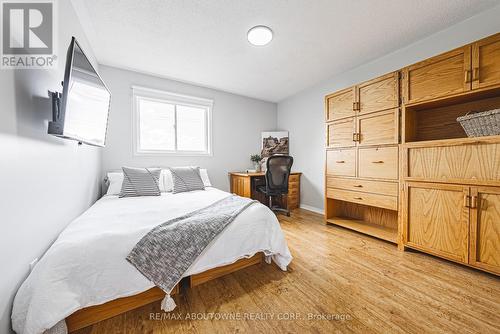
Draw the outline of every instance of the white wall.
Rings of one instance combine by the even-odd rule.
[[[208,169],[209,175],[213,185],[221,189],[229,190],[229,185],[227,173],[231,171],[240,171],[251,167],[250,154],[260,153],[260,142],[261,132],[267,130],[274,130],[276,126],[276,104],[220,91],[111,67],[100,66],[100,74],[112,92],[112,103],[108,129],[107,144],[103,154],[103,172],[119,169],[123,166],[136,166],[140,167],[155,166],[172,166],[195,165]],[[132,120],[132,85],[157,89],[182,94],[211,99],[215,102],[212,113],[213,151],[213,157],[177,157],[167,156],[149,157],[133,155]]]
[[[0,211],[1,215],[0,250],[0,333],[7,333],[11,330],[10,319],[13,296],[28,273],[29,264],[35,257],[40,257],[66,225],[94,202],[99,194],[98,182],[101,168],[101,150],[90,146],[78,146],[76,142],[60,139],[47,135],[47,122],[51,117],[51,105],[47,95],[47,90],[61,90],[60,82],[63,78],[66,51],[72,35],[76,37],[95,63],[92,52],[84,36],[75,13],[69,1],[58,1],[59,27],[58,31],[59,45],[57,54],[60,60],[58,68],[53,70],[0,70]]]
[[[302,204],[322,210],[324,206],[324,154],[325,138],[324,113],[324,96],[330,93],[376,77],[438,54],[493,34],[500,31],[500,5],[493,8],[447,29],[430,36],[409,46],[341,74],[335,76],[278,103],[278,128],[290,130],[290,149],[294,159],[295,169],[303,172],[301,188],[301,200]]]

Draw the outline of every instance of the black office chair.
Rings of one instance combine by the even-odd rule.
[[[280,196],[283,204],[283,196],[288,194],[288,182],[293,162],[293,156],[275,155],[267,158],[267,170],[265,175],[266,185],[258,186],[257,190],[265,194],[269,199],[269,208],[274,211],[278,211],[286,213],[287,216],[290,216],[290,211],[284,208],[272,205],[272,196]]]

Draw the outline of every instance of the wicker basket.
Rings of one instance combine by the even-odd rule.
[[[465,115],[457,118],[457,120],[461,125],[465,131],[468,137],[478,137],[485,136],[500,135],[500,109],[496,109],[488,111],[473,113],[468,113]]]

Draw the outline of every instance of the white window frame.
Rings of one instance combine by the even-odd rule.
[[[136,86],[132,86],[132,112],[133,154],[136,156],[212,156],[212,118],[213,100],[191,96],[144,87]],[[202,108],[206,110],[205,116],[206,118],[206,150],[202,151],[156,150],[148,150],[140,149],[140,142],[139,102],[141,98],[149,99],[172,104]],[[175,142],[177,147],[177,133],[175,133]]]

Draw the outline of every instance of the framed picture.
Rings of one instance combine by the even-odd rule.
[[[270,131],[268,132],[262,132],[262,144],[261,155],[263,159],[276,154],[289,155],[289,131]]]

